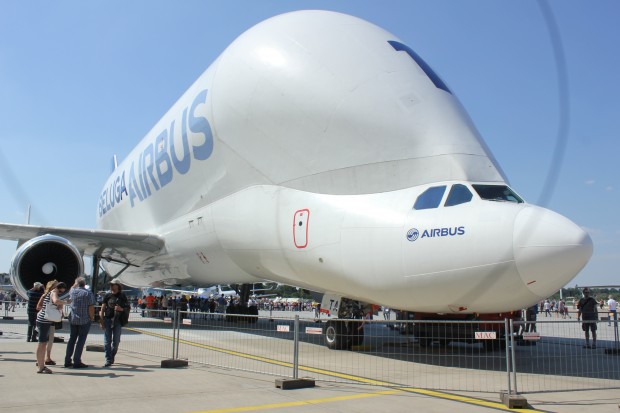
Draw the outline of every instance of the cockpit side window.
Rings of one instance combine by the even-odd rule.
[[[524,201],[515,193],[507,186],[503,185],[488,185],[474,184],[472,186],[479,196],[484,200],[503,202],[508,202],[523,203]]]
[[[444,206],[448,207],[470,202],[473,196],[471,192],[465,185],[459,184],[454,184],[451,188],[448,196]]]
[[[415,210],[419,210],[437,208],[440,204],[446,189],[446,185],[443,186],[431,187],[421,194],[417,199],[413,207]]]

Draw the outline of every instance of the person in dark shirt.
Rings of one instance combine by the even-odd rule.
[[[119,281],[115,279],[110,282],[110,292],[104,296],[100,313],[101,326],[104,330],[104,338],[105,368],[114,364],[114,359],[119,347],[121,335],[121,318],[124,312],[129,309],[129,303],[127,297],[122,291],[122,287]]]
[[[539,305],[535,304],[534,305],[527,309],[526,312],[526,326],[525,331],[528,332],[535,332],[537,331],[536,322],[537,320],[538,306]]]
[[[590,291],[587,287],[583,289],[583,298],[580,299],[578,305],[578,320],[580,319],[583,321],[582,328],[585,333],[585,342],[584,348],[588,348],[596,349],[596,345],[597,335],[596,335],[598,315],[597,304],[596,300],[590,296]],[[590,346],[589,334],[591,330],[592,334],[592,346]]]
[[[35,282],[33,288],[27,291],[28,299],[27,311],[28,319],[27,342],[36,342],[37,340],[36,320],[38,311],[37,309],[37,305],[44,291],[44,287],[42,283],[38,282]]]

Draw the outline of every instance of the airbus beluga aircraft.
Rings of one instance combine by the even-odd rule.
[[[270,18],[239,36],[196,81],[115,169],[103,187],[97,208],[97,230],[1,224],[0,237],[20,241],[10,269],[13,283],[23,296],[33,282],[59,278],[70,283],[83,272],[82,255],[89,255],[129,286],[204,285],[272,281],[324,292],[327,296],[407,310],[450,313],[486,313],[521,309],[553,293],[574,278],[592,256],[592,240],[579,226],[555,212],[527,203],[514,191],[453,92],[409,44],[373,24],[347,15],[324,11],[299,11]]]

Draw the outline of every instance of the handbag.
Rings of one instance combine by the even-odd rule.
[[[54,304],[50,301],[46,304],[45,311],[45,319],[52,322],[58,322],[62,320],[62,314]]]

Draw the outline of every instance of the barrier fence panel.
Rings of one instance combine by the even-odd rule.
[[[4,338],[8,338],[23,339],[25,341],[28,328],[28,315],[25,307],[14,302],[10,301],[0,301],[0,332],[2,332]]]
[[[178,358],[197,363],[234,369],[256,372],[284,377],[293,377],[293,360],[294,344],[293,339],[294,319],[269,319],[246,315],[233,315],[217,313],[189,312],[180,312],[181,321],[179,327],[179,347]]]
[[[520,393],[531,392],[620,388],[620,347],[617,339],[618,323],[613,321],[609,322],[604,320],[594,321],[585,324],[596,325],[596,348],[592,348],[594,342],[590,333],[590,348],[586,347],[585,335],[582,322],[575,320],[556,316],[554,320],[532,322],[529,329],[527,323],[517,321],[514,328],[517,336],[525,331],[524,339],[515,345],[515,367],[517,371],[517,386]]]
[[[173,328],[174,311],[161,310],[145,310],[143,317],[141,309],[139,312],[130,313],[128,325],[122,329],[121,340],[119,347],[119,351],[124,351],[166,358],[172,358],[173,340],[174,333]],[[100,331],[102,331],[98,325],[91,328],[91,335],[95,328]],[[100,335],[100,344],[103,344],[103,334]],[[89,333],[89,343],[91,337]]]
[[[327,335],[321,335],[321,324],[301,326],[300,369],[323,374],[318,379],[392,386],[402,386],[448,390],[495,391],[507,390],[505,351],[500,351],[505,344],[498,334],[492,339],[494,329],[504,325],[503,321],[487,325],[471,322],[452,323],[443,321],[423,322],[399,321],[364,321],[359,320],[341,321],[333,320],[324,325]],[[342,342],[333,342],[329,334],[331,330],[342,335]],[[482,337],[490,340],[476,340],[476,332],[487,332]],[[327,349],[326,344],[333,346],[334,350]],[[338,351],[350,348],[354,351]],[[361,333],[363,328],[363,344]]]

